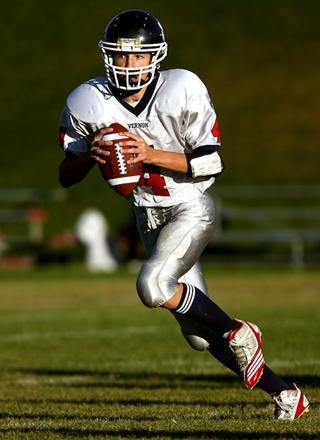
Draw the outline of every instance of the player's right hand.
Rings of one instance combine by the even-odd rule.
[[[105,164],[108,156],[110,155],[110,152],[104,147],[111,146],[112,146],[113,142],[102,140],[103,136],[112,132],[113,132],[113,128],[109,127],[105,128],[103,128],[97,131],[94,135],[91,143],[90,152],[92,159],[93,159],[100,164]]]

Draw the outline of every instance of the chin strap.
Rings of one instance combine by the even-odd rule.
[[[139,92],[142,89],[130,90],[125,90],[119,89],[116,87],[110,84],[110,89],[111,89],[113,94],[118,98],[123,99],[130,96],[135,94]]]
[[[118,98],[123,99],[127,97],[131,96],[141,91],[144,86],[145,83],[147,83],[148,79],[141,81],[141,83],[142,87],[138,89],[128,90],[119,89],[115,86],[110,83],[109,86],[113,94]],[[159,74],[159,72],[156,72],[152,81],[149,85],[153,84],[156,79],[158,78]]]

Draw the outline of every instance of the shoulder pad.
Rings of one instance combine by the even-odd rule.
[[[184,69],[168,69],[170,70],[160,72],[163,74],[164,79],[170,83],[174,84],[175,90],[186,90],[188,95],[192,95],[207,94],[207,88],[199,77],[199,76],[192,72],[188,70]]]
[[[71,92],[67,99],[67,105],[72,115],[78,119],[84,122],[89,123],[95,123],[100,120],[103,114],[104,102],[104,96],[97,89],[97,88],[87,83],[84,83]]]

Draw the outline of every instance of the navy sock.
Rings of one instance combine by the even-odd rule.
[[[218,360],[228,368],[237,374],[241,376],[239,366],[229,345],[227,339],[222,338],[223,334],[240,326],[238,323],[231,318],[217,305],[199,289],[189,284],[184,284],[182,296],[179,304],[174,312],[184,314],[199,323],[207,326],[217,334],[210,343],[209,352]],[[270,394],[278,393],[291,387],[285,381],[278,376],[266,365],[264,371],[257,385],[257,387]]]
[[[229,369],[241,377],[241,372],[237,361],[232,350],[229,348],[228,340],[218,335],[216,335],[213,340],[209,341],[209,345],[208,350],[212,356],[213,356],[220,362]]]
[[[269,367],[265,365],[263,373],[257,385],[260,388],[271,395],[273,394],[277,394],[284,390],[286,390],[292,388],[292,387],[281,378],[274,373]]]
[[[207,326],[220,334],[223,334],[234,329],[239,328],[239,324],[231,318],[217,305],[207,296],[200,290],[194,286],[189,284],[183,284],[183,293],[179,304],[175,310],[176,313],[184,314],[199,323]]]

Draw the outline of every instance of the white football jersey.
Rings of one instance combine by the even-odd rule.
[[[78,156],[89,151],[91,136],[97,130],[108,126],[112,123],[119,123],[138,135],[143,136],[147,143],[157,149],[168,151],[184,153],[191,153],[198,148],[204,146],[220,145],[220,138],[215,111],[206,87],[196,75],[189,71],[181,69],[172,69],[160,72],[158,76],[148,88],[141,101],[134,107],[114,96],[108,85],[105,77],[97,77],[84,83],[71,92],[67,99],[61,122],[61,144],[65,150],[69,151]],[[132,196],[133,203],[137,206],[162,207],[171,206],[191,200],[201,194],[212,185],[215,179],[211,176],[192,178],[185,174],[154,166],[145,165],[145,172]]]

